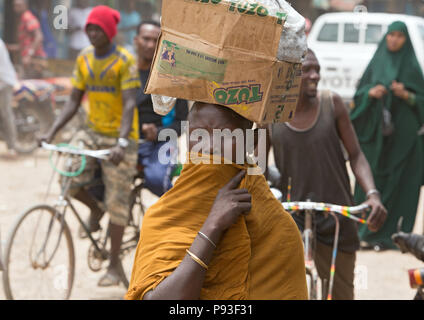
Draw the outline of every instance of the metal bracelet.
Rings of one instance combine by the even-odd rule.
[[[208,270],[208,266],[198,257],[190,251],[187,248],[186,251],[194,261],[204,268],[204,269]]]
[[[199,235],[211,243],[215,248],[217,247],[215,243],[207,236],[203,233],[199,231],[199,233],[198,231]]]
[[[377,189],[374,189],[370,190],[367,192],[366,197],[369,198],[372,194],[376,194],[380,195],[380,193]]]

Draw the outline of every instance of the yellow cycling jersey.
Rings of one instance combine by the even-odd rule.
[[[119,137],[123,110],[122,91],[141,87],[136,64],[134,57],[124,48],[115,45],[107,55],[100,57],[95,56],[94,46],[91,46],[81,52],[77,59],[76,65],[72,81],[73,86],[78,89],[86,92],[89,104],[87,122],[88,126],[95,131],[108,136]],[[139,136],[137,107],[135,108],[132,129],[129,136],[131,139],[138,140]]]

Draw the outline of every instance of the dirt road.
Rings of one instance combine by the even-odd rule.
[[[4,158],[5,150],[4,144],[0,144],[0,227],[2,248],[11,227],[18,214],[30,207],[43,201],[52,172],[46,153],[38,152],[36,157],[32,156],[11,161]],[[411,299],[414,295],[414,290],[410,289],[407,274],[408,269],[418,267],[424,267],[424,264],[409,255],[403,255],[395,250],[381,253],[369,252],[358,252],[357,258],[356,299]],[[73,236],[76,258],[76,269],[75,280],[71,298],[84,300],[97,299],[122,299],[126,291],[124,287],[111,288],[107,289],[97,287],[97,282],[101,274],[90,271],[87,264],[87,254],[89,242],[78,238],[78,225],[75,218],[69,215],[69,222]],[[47,200],[53,201],[59,192],[57,183],[53,183],[53,196]],[[156,200],[152,195],[146,193],[144,197],[149,205]],[[125,261],[125,267],[130,273],[132,260],[131,257]],[[88,213],[84,207],[77,205],[82,216],[86,217]],[[417,224],[417,231],[422,231],[423,222],[421,217]],[[5,299],[2,283],[0,281],[0,299]],[[23,286],[21,290],[27,290]]]

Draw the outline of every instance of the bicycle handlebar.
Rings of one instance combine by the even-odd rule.
[[[92,151],[94,150],[79,149],[74,147],[68,146],[58,146],[42,142],[42,148],[49,151],[72,154],[76,155],[87,156],[95,158],[102,160],[107,160],[110,153],[110,150],[98,150]]]
[[[364,204],[357,206],[350,207],[324,203],[310,202],[283,202],[282,204],[285,210],[291,211],[306,210],[310,210],[326,212],[334,212],[361,223],[366,225],[367,221],[366,220],[353,216],[353,215],[361,213],[370,208],[368,205]]]

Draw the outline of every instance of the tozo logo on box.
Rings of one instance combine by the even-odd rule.
[[[263,96],[263,92],[260,91],[261,85],[256,83],[255,85],[234,87],[228,88],[219,88],[214,91],[214,98],[218,104],[227,105],[238,105],[244,103],[248,104],[262,101]]]

